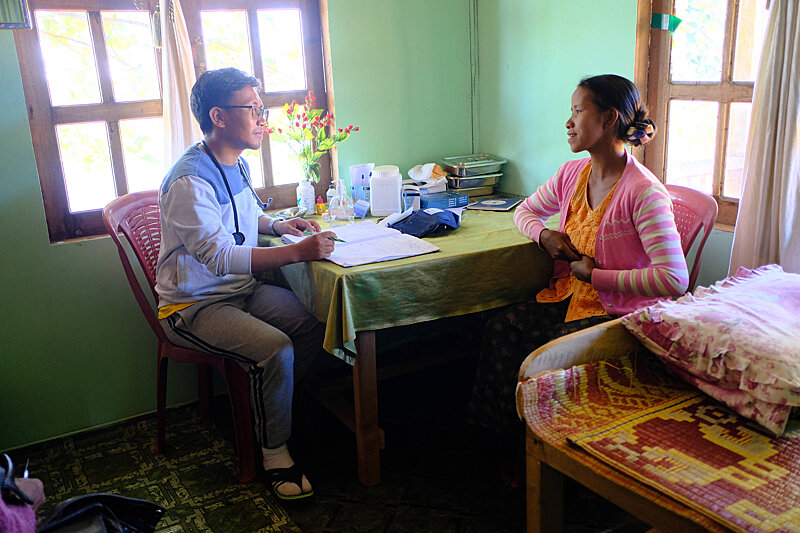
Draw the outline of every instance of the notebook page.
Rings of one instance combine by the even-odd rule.
[[[327,259],[343,267],[347,267],[408,257],[439,251],[438,247],[423,240],[412,236],[396,232],[396,234],[360,242],[348,243],[336,243],[335,250]]]
[[[398,230],[381,226],[370,220],[366,220],[357,223],[330,228],[338,237],[347,242],[343,243],[337,242],[337,246],[361,242],[381,237],[392,236],[400,234]],[[297,236],[285,234],[281,236],[282,242],[289,244],[296,243],[306,238],[306,235],[301,236]]]

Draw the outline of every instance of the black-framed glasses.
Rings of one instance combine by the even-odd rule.
[[[268,120],[269,108],[261,106],[234,105],[233,105],[221,105],[215,107],[226,108],[249,108],[251,111],[251,117],[254,119],[263,118],[264,120]]]

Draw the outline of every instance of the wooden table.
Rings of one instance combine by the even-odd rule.
[[[440,247],[440,252],[408,258],[347,268],[325,261],[292,264],[282,268],[282,274],[301,302],[320,320],[326,324],[325,349],[353,366],[354,407],[350,407],[329,396],[326,403],[334,414],[354,431],[356,437],[359,478],[366,486],[380,483],[380,452],[383,440],[378,420],[376,331],[492,309],[534,297],[536,292],[547,284],[552,270],[551,261],[537,245],[521,235],[513,224],[511,212],[466,211],[459,228],[442,236],[424,239]]]

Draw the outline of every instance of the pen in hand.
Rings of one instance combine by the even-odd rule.
[[[326,237],[329,239],[338,242],[343,242],[341,243],[347,242],[344,240],[339,238],[333,237]],[[302,232],[306,235],[313,235],[316,233],[306,230],[305,230]]]
[[[26,464],[23,473],[23,478],[28,478],[29,476],[29,471],[28,466],[29,468],[29,463],[30,459],[29,458],[26,460]]]

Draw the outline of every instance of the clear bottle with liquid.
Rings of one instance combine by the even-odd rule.
[[[342,180],[336,180],[335,193],[329,202],[328,211],[330,218],[330,222],[331,226],[338,226],[353,223],[354,219],[354,202],[347,192],[345,184]]]

